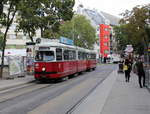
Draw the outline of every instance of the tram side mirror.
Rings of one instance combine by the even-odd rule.
[[[39,38],[36,39],[36,44],[40,44],[41,43],[41,39]]]

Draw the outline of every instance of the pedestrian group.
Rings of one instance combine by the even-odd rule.
[[[129,59],[126,58],[123,63],[123,68],[125,76],[125,81],[128,82],[130,81],[130,75],[132,69],[133,71],[133,72],[137,74],[138,78],[139,87],[141,88],[145,87],[145,74],[143,62],[141,58],[142,57],[138,57],[139,58],[136,58],[134,62],[133,62]]]

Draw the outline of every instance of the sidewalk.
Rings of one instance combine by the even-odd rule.
[[[125,82],[124,74],[118,74],[117,71],[114,71],[107,79],[103,81],[103,83],[98,86],[94,91],[94,92],[89,95],[81,104],[79,104],[71,114],[150,114],[150,92],[145,88],[139,88],[138,81],[138,77],[134,74],[132,72],[130,82],[128,83]]]
[[[27,75],[24,77],[20,77],[12,79],[6,79],[8,80],[4,79],[0,79],[0,90],[12,87],[17,86],[24,84],[29,83],[35,80],[34,78],[35,77],[31,75]]]

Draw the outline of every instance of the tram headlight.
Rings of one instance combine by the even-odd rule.
[[[43,66],[42,71],[45,71],[47,69],[44,67]]]

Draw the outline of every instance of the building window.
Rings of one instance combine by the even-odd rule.
[[[108,50],[104,50],[104,53],[107,54],[110,52]]]
[[[108,35],[105,35],[104,38],[107,39],[108,37]]]
[[[15,30],[16,29],[16,25],[14,24],[13,23],[10,27],[10,30]]]
[[[12,34],[10,34],[9,37],[9,39],[16,39],[16,35]]]
[[[108,46],[108,43],[104,43],[105,46]]]
[[[18,39],[22,39],[23,35],[17,35],[16,38]]]
[[[108,29],[106,28],[103,30],[108,31]]]

